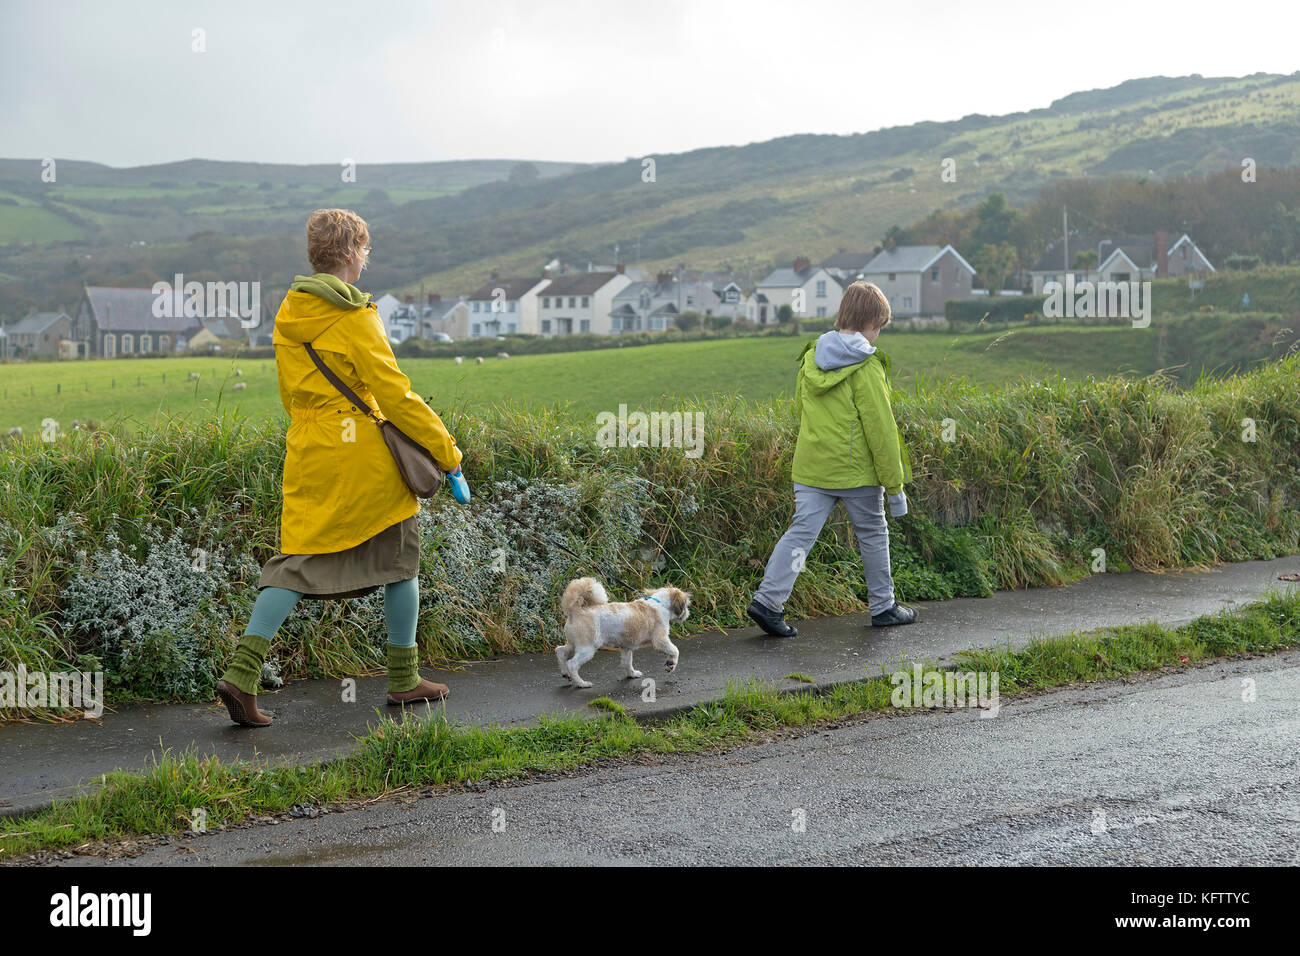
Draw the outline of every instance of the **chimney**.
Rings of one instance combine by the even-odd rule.
[[[441,296],[437,293],[429,293],[427,299],[427,304],[432,305],[441,301]]]
[[[407,304],[413,304],[414,300],[414,294],[408,293],[404,295],[404,302]]]
[[[810,260],[806,257],[801,256],[795,258],[793,264],[793,271],[798,272],[811,266]]]
[[[618,263],[615,268],[617,274],[625,274],[625,265],[622,263]]]
[[[661,285],[671,284],[674,280],[674,276],[672,272],[661,272],[657,273],[656,280]]]
[[[1168,260],[1169,240],[1170,236],[1168,230],[1157,230],[1154,237],[1155,241],[1156,278],[1165,278],[1168,274]]]

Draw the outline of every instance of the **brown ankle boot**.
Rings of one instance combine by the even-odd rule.
[[[227,707],[232,721],[242,726],[253,727],[263,727],[272,724],[272,716],[260,713],[257,707],[256,695],[247,694],[224,679],[216,684],[216,694]]]
[[[448,696],[449,689],[446,685],[421,678],[420,683],[413,689],[403,692],[388,692],[387,697],[387,704],[393,706],[424,701],[439,701]]]

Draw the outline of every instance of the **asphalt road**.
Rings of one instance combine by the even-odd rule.
[[[236,864],[306,865],[607,864],[1173,864],[1240,865],[1296,864],[1300,857],[1300,651],[1122,682],[1087,685],[1004,702],[995,718],[980,718],[978,711],[934,711],[863,720],[724,753],[617,765],[582,774],[392,800],[322,817],[186,837],[110,865],[134,866]],[[100,859],[77,857],[67,863],[103,864]],[[1245,700],[1246,681],[1254,682],[1255,700]]]

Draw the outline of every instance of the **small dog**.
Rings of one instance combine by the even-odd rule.
[[[595,578],[585,577],[571,581],[560,600],[566,618],[563,633],[568,642],[555,650],[561,674],[581,689],[593,686],[579,675],[579,668],[593,657],[599,648],[619,648],[627,678],[640,678],[643,674],[633,668],[633,652],[648,644],[667,655],[665,669],[672,673],[678,662],[679,650],[669,639],[669,624],[688,620],[691,594],[672,587],[660,588],[635,601],[610,603],[604,587]]]

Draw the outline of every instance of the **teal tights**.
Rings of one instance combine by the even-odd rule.
[[[398,646],[411,646],[415,644],[419,602],[418,578],[414,577],[408,580],[387,584],[384,589],[384,611],[389,643]],[[301,592],[275,587],[266,587],[259,592],[245,633],[259,636],[271,640],[293,608],[303,596]]]

